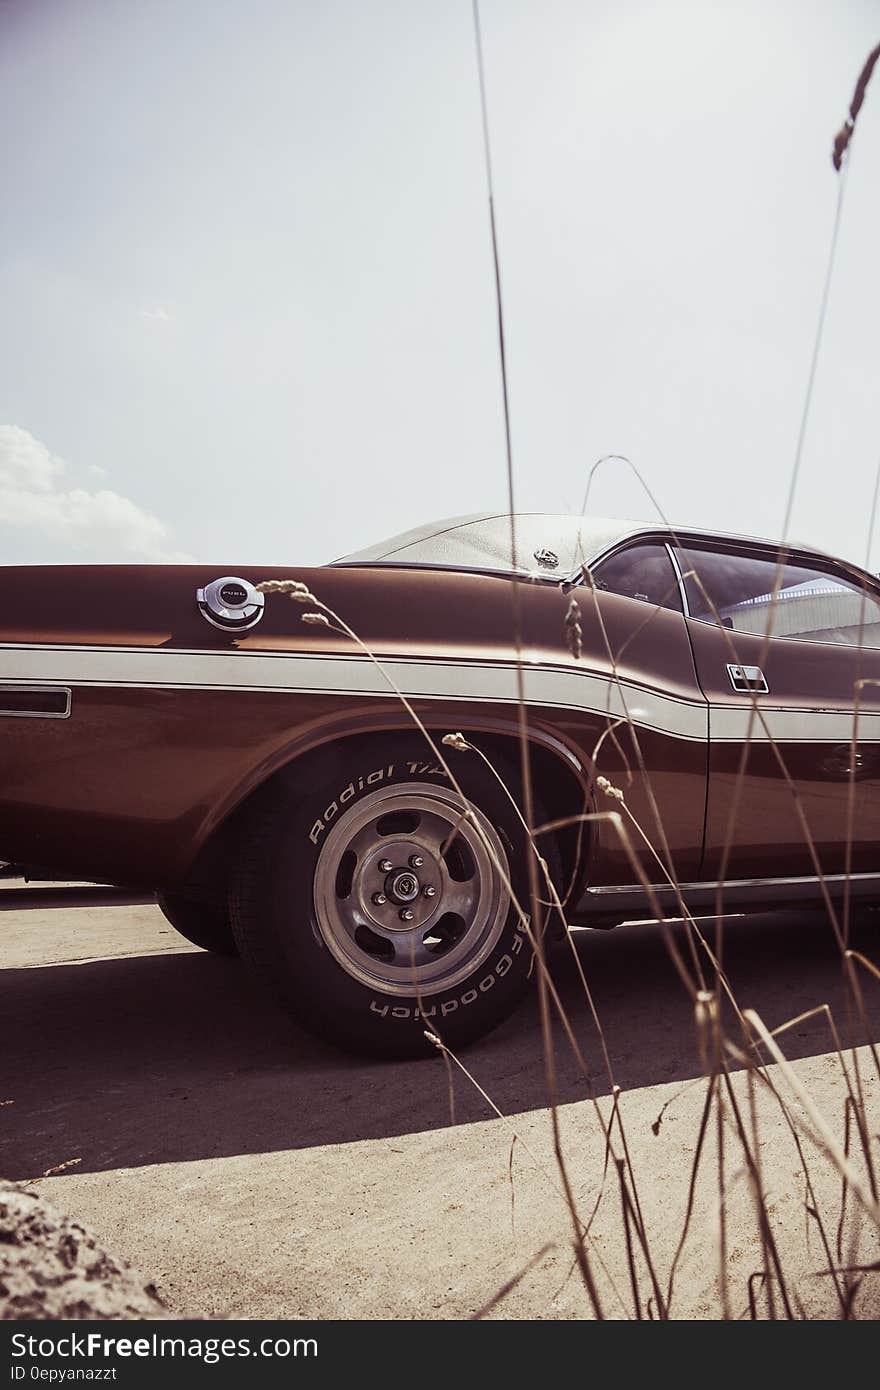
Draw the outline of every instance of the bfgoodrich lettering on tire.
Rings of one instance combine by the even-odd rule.
[[[526,987],[532,952],[505,878],[524,908],[528,908],[528,845],[517,815],[503,789],[476,756],[455,754],[454,770],[467,799],[466,807],[420,737],[401,735],[354,743],[344,752],[341,772],[338,755],[298,789],[294,770],[285,790],[275,790],[253,815],[233,874],[230,898],[232,926],[243,959],[309,1028],[340,1045],[381,1055],[411,1056],[434,1052],[423,1036],[427,1027],[454,1048],[489,1031],[511,1012]],[[516,796],[517,780],[509,767],[498,768]]]

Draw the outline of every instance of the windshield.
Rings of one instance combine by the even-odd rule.
[[[616,519],[540,514],[517,514],[516,519],[516,562],[513,555],[510,515],[505,513],[462,516],[435,522],[398,535],[332,562],[337,565],[388,565],[461,569],[503,574],[519,574],[555,579],[566,577],[583,563],[590,563],[611,546],[633,532],[644,529],[644,524]]]

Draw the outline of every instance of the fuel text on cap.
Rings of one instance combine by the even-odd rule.
[[[225,583],[220,590],[220,597],[223,603],[227,605],[240,605],[246,602],[248,595],[248,591],[244,584],[234,581]]]

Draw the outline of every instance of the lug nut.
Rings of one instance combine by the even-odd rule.
[[[434,886],[428,885],[423,889],[424,896],[428,898],[433,898],[436,894],[436,890]]]
[[[421,868],[424,862],[422,855],[413,854],[409,859],[409,863],[412,868],[415,869]]]
[[[378,867],[381,872],[386,873],[390,872],[392,870],[393,866],[391,861],[387,859],[383,859],[379,861]]]
[[[373,894],[372,899],[373,903],[377,906],[382,906],[386,904],[387,900],[385,893],[378,892]]]
[[[409,922],[413,920],[413,912],[409,909],[402,909],[399,914],[400,920]]]

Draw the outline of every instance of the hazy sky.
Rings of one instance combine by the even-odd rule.
[[[318,563],[430,518],[506,506],[499,370],[471,0],[0,0],[0,562],[194,557],[214,562]],[[482,12],[509,356],[518,509],[578,510],[589,465],[607,451],[631,455],[676,520],[772,536],[781,530],[837,194],[829,153],[864,58],[880,37],[880,0],[666,0],[483,0]],[[875,75],[853,145],[835,276],[792,533],[863,560],[869,501],[880,453],[880,72]],[[590,509],[614,515],[651,516],[649,502],[619,466],[599,475]]]

